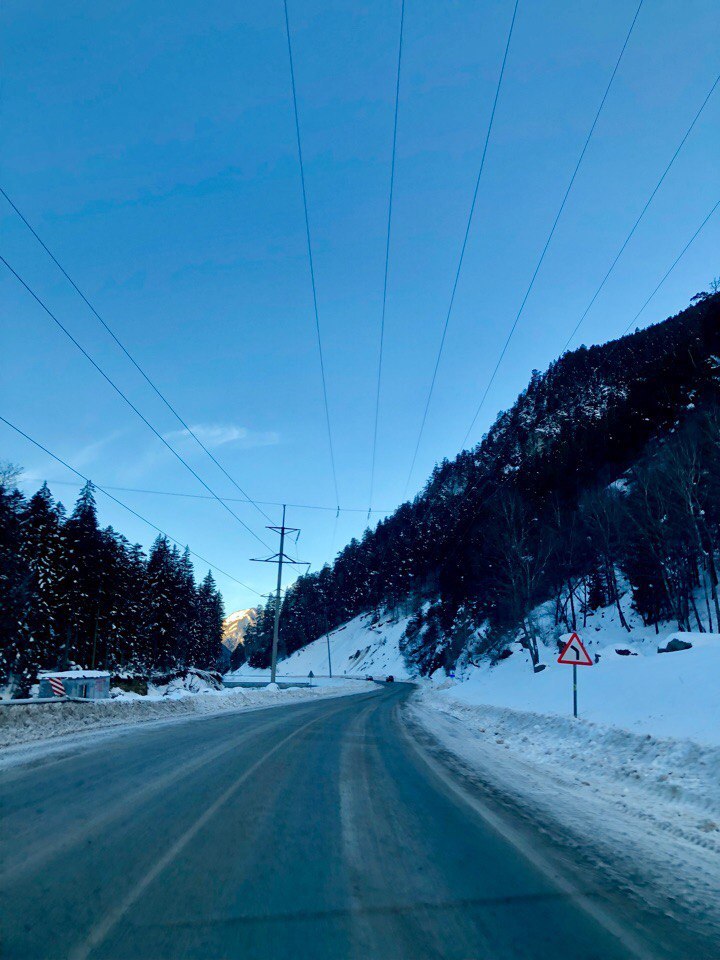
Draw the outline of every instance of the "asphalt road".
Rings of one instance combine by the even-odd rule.
[[[547,958],[612,960],[640,955],[657,956],[644,924],[614,908],[611,895],[558,870],[524,827],[518,830],[438,759],[430,757],[401,719],[399,707],[411,688],[399,683],[365,694],[245,713],[148,726],[74,745],[4,771],[0,788],[2,815],[0,886],[3,958],[192,958],[381,960]]]

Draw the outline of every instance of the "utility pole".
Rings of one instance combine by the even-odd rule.
[[[330,636],[329,631],[326,623],[326,631],[327,651],[328,661],[329,677],[332,678],[331,648],[330,643]]]
[[[285,527],[286,505],[283,504],[282,522],[281,526],[268,525],[267,529],[280,534],[280,545],[279,552],[267,558],[252,558],[254,562],[277,563],[278,567],[277,580],[277,587],[275,597],[275,611],[271,663],[271,683],[276,683],[277,657],[281,600],[282,570],[284,562],[295,565],[307,565],[305,561],[294,560],[284,552],[285,538],[286,533],[295,533],[299,536],[300,528]]]

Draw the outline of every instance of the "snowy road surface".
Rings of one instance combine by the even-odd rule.
[[[0,790],[2,817],[0,884],[3,958],[142,958],[355,958],[359,960],[442,958],[605,960],[630,957],[710,957],[713,947],[614,893],[520,817],[513,818],[479,784],[463,780],[403,722],[400,707],[412,688],[399,683],[357,696],[131,729],[29,759],[4,770]]]

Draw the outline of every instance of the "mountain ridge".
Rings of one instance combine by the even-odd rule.
[[[238,609],[224,618],[222,625],[222,643],[232,654],[240,644],[244,643],[244,638],[248,629],[255,624],[257,617],[257,608]]]
[[[576,608],[575,590],[578,583],[602,600],[614,599],[619,591],[616,568],[622,559],[638,585],[633,598],[650,618],[668,614],[672,606],[679,623],[691,615],[678,609],[691,603],[690,583],[699,577],[694,568],[711,563],[707,578],[715,592],[717,581],[713,551],[692,555],[678,542],[676,557],[663,558],[647,532],[637,555],[648,559],[642,571],[628,554],[631,532],[637,522],[648,531],[658,518],[641,515],[643,505],[635,502],[624,531],[613,526],[622,505],[617,497],[606,503],[602,491],[630,471],[658,466],[671,439],[691,438],[711,467],[720,460],[704,420],[720,403],[720,294],[703,294],[676,316],[604,344],[567,351],[541,374],[537,370],[510,409],[500,413],[480,443],[437,465],[421,493],[343,549],[332,565],[300,578],[285,594],[281,614],[281,652],[288,654],[361,613],[381,609],[414,615],[403,649],[423,672],[455,662],[485,623],[494,642],[518,629],[536,654],[530,610],[553,594],[560,606]],[[272,623],[261,607],[256,624],[247,634],[246,652],[252,664],[266,666]],[[690,515],[678,527],[694,522]],[[707,511],[714,518],[712,498]]]

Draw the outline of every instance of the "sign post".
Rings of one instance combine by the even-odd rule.
[[[576,719],[578,715],[577,706],[577,663],[572,663],[573,671],[573,714]]]
[[[568,664],[573,666],[573,714],[576,719],[578,715],[577,704],[577,666],[593,666],[593,661],[577,633],[573,632],[569,639],[563,647],[557,661],[560,664]]]

